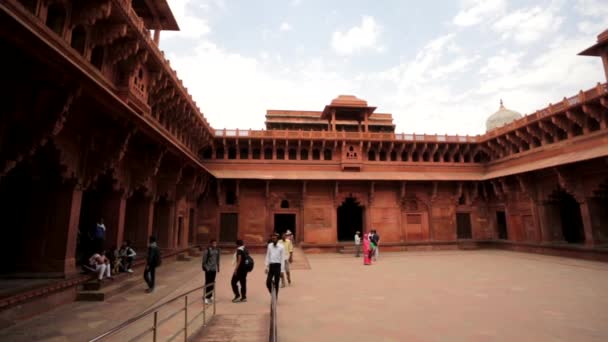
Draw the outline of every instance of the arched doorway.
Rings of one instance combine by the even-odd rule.
[[[346,198],[342,204],[337,208],[337,235],[338,241],[353,241],[356,230],[363,232],[364,224],[363,215],[364,211],[364,207],[360,205],[355,198],[351,196]]]
[[[569,243],[584,243],[585,239],[584,228],[579,204],[572,195],[560,188],[559,188],[550,195],[550,201],[554,206],[559,214],[559,221],[561,224],[561,230],[564,240]]]

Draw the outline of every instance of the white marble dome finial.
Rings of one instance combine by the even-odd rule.
[[[502,99],[500,99],[500,105],[498,111],[493,114],[487,119],[486,124],[486,132],[490,131],[518,119],[523,116],[518,112],[508,109],[505,107]]]

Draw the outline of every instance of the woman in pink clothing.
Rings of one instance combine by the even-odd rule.
[[[371,242],[367,233],[363,237],[363,255],[364,265],[371,265]]]

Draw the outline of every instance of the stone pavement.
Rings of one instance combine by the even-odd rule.
[[[608,264],[555,257],[491,250],[450,251],[382,253],[380,261],[371,266],[363,266],[361,260],[349,255],[330,254],[312,255],[297,254],[293,272],[293,286],[280,290],[278,308],[279,337],[281,342],[304,341],[608,341]],[[143,285],[113,298],[107,303],[72,303],[0,332],[0,341],[84,341],[157,303],[202,284],[200,260],[165,265],[159,271],[159,290],[151,295],[143,293]],[[229,255],[222,259],[222,269],[218,277],[217,314],[205,330],[193,334],[192,341],[265,341],[268,332],[269,296],[264,284],[263,255],[254,255],[256,266],[248,278],[248,303],[230,303],[232,296],[229,284],[231,272]],[[161,329],[161,340],[165,340],[172,330],[183,325],[183,316],[179,315]],[[115,337],[111,341],[120,341],[149,325],[150,321],[137,325],[129,334]],[[192,298],[194,311],[202,306],[198,295]],[[174,309],[184,304],[175,302]]]
[[[361,260],[349,255],[308,255],[311,271],[296,272],[294,286],[282,292],[278,309],[280,342],[305,341],[562,341],[608,341],[608,264],[555,257],[490,250],[465,251],[382,253],[380,261],[371,266],[363,266]]]

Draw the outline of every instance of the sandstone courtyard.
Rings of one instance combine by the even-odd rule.
[[[608,340],[608,264],[558,257],[494,250],[381,252],[379,261],[371,266],[363,266],[361,260],[347,254],[304,254],[297,249],[292,271],[293,285],[280,289],[278,307],[278,341],[604,341]],[[8,341],[84,341],[101,333],[154,305],[203,283],[199,258],[190,261],[168,263],[158,270],[158,288],[153,295],[144,294],[144,282],[105,302],[75,302],[14,325],[0,332],[0,339]],[[248,278],[248,303],[233,304],[229,283],[231,256],[225,255],[218,275],[217,314],[203,331],[192,333],[190,339],[196,341],[268,341],[269,297],[266,289],[262,254],[255,254],[256,267]],[[142,328],[142,324],[133,326],[126,334],[116,336],[108,340],[122,341]],[[179,316],[166,325],[168,331],[183,324]],[[197,294],[190,300],[201,301]],[[133,277],[141,278],[137,272]]]

